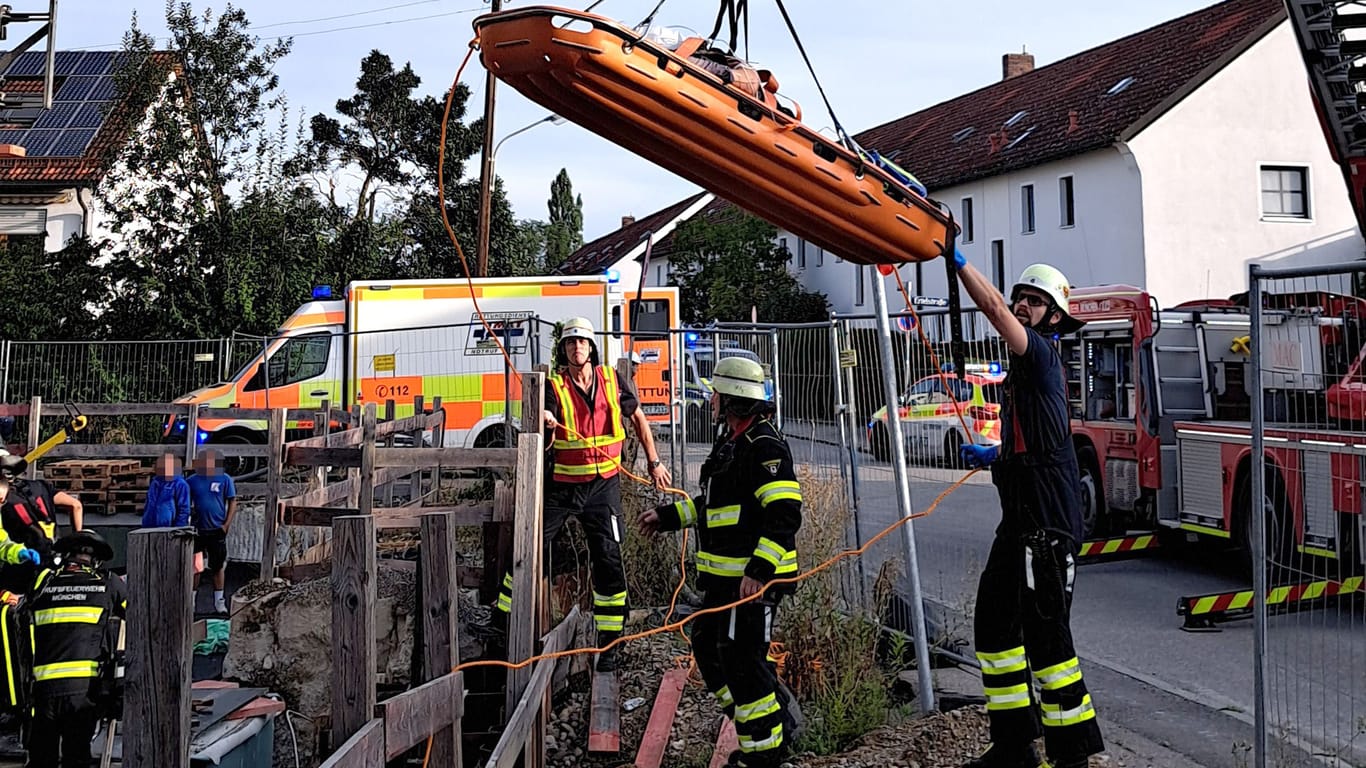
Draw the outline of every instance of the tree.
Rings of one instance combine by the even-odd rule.
[[[767,222],[733,208],[726,208],[713,217],[697,216],[679,225],[674,232],[671,265],[681,297],[683,320],[688,323],[725,322],[748,322],[754,309],[762,322],[806,322],[828,319],[828,303],[824,295],[805,291],[787,270],[788,252],[776,243],[777,228]]]
[[[15,341],[38,340],[46,341],[84,339],[98,336],[102,326],[96,310],[106,303],[107,286],[96,263],[98,254],[87,240],[78,237],[56,253],[45,253],[43,236],[10,236],[0,247],[0,285],[7,286],[4,312],[0,312],[0,338]]]
[[[549,218],[546,231],[546,244],[545,267],[547,271],[555,269],[583,245],[583,228],[582,197],[574,195],[571,181],[566,169],[562,168],[551,184],[551,195],[548,201]]]

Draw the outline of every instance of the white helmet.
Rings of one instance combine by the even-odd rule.
[[[1069,313],[1070,284],[1064,274],[1055,267],[1045,264],[1033,264],[1024,269],[1011,291],[1012,303],[1021,288],[1030,288],[1041,292],[1050,297],[1054,306],[1050,311],[1057,310],[1063,318],[1056,325],[1058,332],[1064,334],[1075,332],[1083,326],[1084,322],[1076,320]]]
[[[763,368],[759,363],[744,357],[726,357],[719,361],[715,367],[711,381],[712,388],[719,394],[759,401],[768,401]]]
[[[556,354],[557,365],[563,366],[568,364],[567,356],[564,351],[564,341],[581,338],[589,341],[591,348],[590,361],[594,366],[599,364],[598,348],[591,321],[583,317],[572,317],[567,319],[561,324],[559,341],[557,345]]]

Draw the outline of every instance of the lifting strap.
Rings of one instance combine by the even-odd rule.
[[[799,36],[782,0],[776,0],[778,8],[800,53],[803,58],[824,102],[840,141],[846,148],[857,154],[859,150],[857,146],[849,136],[838,119],[799,37]]]
[[[736,54],[739,50],[737,46],[740,25],[743,24],[743,30],[746,59],[748,55],[749,40],[747,0],[722,0],[714,27],[707,39],[717,39],[724,23],[728,23],[730,32],[729,41],[729,49],[732,54]]]

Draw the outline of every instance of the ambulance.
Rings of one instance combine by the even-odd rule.
[[[667,390],[651,383],[664,381],[670,328],[679,324],[677,288],[648,288],[638,294],[624,290],[614,272],[599,276],[498,278],[352,282],[336,300],[325,286],[315,290],[313,299],[294,312],[264,348],[226,382],[189,393],[174,402],[216,408],[319,408],[325,400],[335,409],[394,402],[396,419],[413,414],[415,396],[422,396],[427,410],[438,396],[447,417],[444,444],[449,447],[493,447],[505,443],[505,424],[518,425],[522,385],[510,368],[527,372],[542,364],[553,364],[554,325],[569,317],[588,317],[599,331],[599,348],[608,366],[633,351],[642,361],[634,367],[644,413],[654,422],[668,424],[670,412]],[[266,421],[249,419],[199,419],[197,441],[209,444],[265,442]],[[168,418],[163,426],[167,441],[184,441],[187,421]],[[286,422],[290,439],[313,433],[313,422],[303,419]]]

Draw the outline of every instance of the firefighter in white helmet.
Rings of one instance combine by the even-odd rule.
[[[548,563],[551,545],[570,515],[577,516],[584,531],[590,554],[595,620],[600,648],[613,641],[623,632],[628,611],[626,582],[620,551],[622,538],[620,473],[625,421],[629,419],[646,454],[650,480],[659,490],[667,487],[672,478],[659,458],[649,424],[641,410],[632,384],[601,361],[591,321],[577,316],[563,321],[556,353],[556,368],[546,381],[544,423],[553,432],[545,493],[543,539]],[[618,647],[601,653],[596,663],[598,671],[614,671],[619,663]],[[506,614],[512,609],[512,574],[508,572],[496,607]]]
[[[968,768],[1035,768],[1040,762],[1033,746],[1042,726],[1048,760],[1056,768],[1080,768],[1104,748],[1094,706],[1083,679],[1069,625],[1076,551],[1082,535],[1079,468],[1072,439],[1063,362],[1053,344],[1058,335],[1076,332],[1083,324],[1069,314],[1069,283],[1061,271],[1044,263],[1026,266],[1007,300],[956,250],[954,256],[961,283],[1009,348],[1009,364],[1001,413],[1002,439],[1000,446],[965,445],[961,450],[963,462],[970,467],[990,467],[1002,504],[1002,518],[979,584],[975,621],[975,647],[982,671],[992,742],[986,753],[967,764]]]
[[[646,535],[697,526],[699,541],[696,556],[699,587],[704,590],[703,609],[720,607],[761,591],[770,580],[797,576],[796,536],[802,521],[802,496],[789,447],[772,419],[775,410],[768,394],[762,365],[743,357],[724,357],[716,364],[711,381],[713,418],[726,426],[700,471],[700,495],[644,512],[636,522]],[[734,723],[740,749],[729,757],[728,768],[776,768],[791,745],[799,718],[793,702],[778,681],[768,653],[779,597],[792,591],[792,583],[772,584],[761,598],[723,612],[700,615],[693,623],[691,639],[698,667],[710,692]]]

